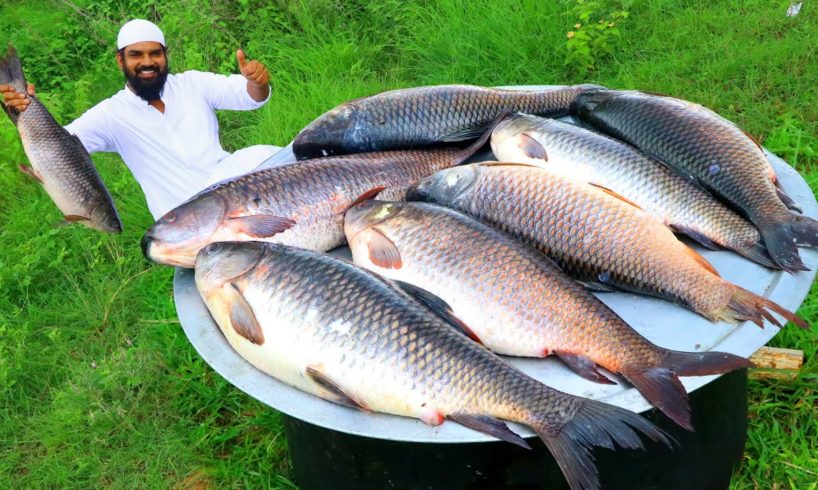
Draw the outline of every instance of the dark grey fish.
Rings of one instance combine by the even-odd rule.
[[[18,129],[25,152],[29,159],[31,167],[21,165],[20,169],[41,183],[47,193],[68,221],[77,222],[100,231],[117,233],[122,231],[122,224],[112,199],[82,143],[58,124],[42,103],[35,96],[30,96],[31,102],[25,111],[19,114],[3,105],[4,109]],[[26,83],[19,58],[10,44],[7,56],[0,59],[0,84],[11,84],[19,93],[26,93]]]
[[[639,432],[656,441],[668,442],[664,434],[639,415],[614,406],[569,395],[550,388],[503,362],[499,357],[464,336],[393,283],[348,262],[320,253],[277,244],[254,242],[227,242],[210,244],[199,253],[196,262],[196,284],[219,327],[237,352],[264,372],[303,391],[349,407],[420,419],[434,426],[449,420],[527,448],[529,444],[506,425],[504,420],[526,424],[536,432],[554,456],[573,489],[599,489],[598,475],[589,450],[591,446],[642,448]]]
[[[800,259],[796,245],[818,246],[818,221],[792,213],[782,201],[770,175],[769,164],[760,145],[734,124],[702,106],[670,97],[647,94],[635,91],[616,91],[595,89],[587,91],[579,96],[572,110],[584,123],[628,143],[686,175],[693,177],[705,187],[742,212],[757,226],[773,260],[784,269],[791,272],[806,269]]]
[[[293,141],[293,151],[298,159],[312,158],[331,155],[386,150],[415,148],[476,138],[485,131],[493,119],[503,112],[523,112],[545,116],[560,116],[566,114],[579,91],[592,86],[565,86],[533,91],[493,89],[467,85],[441,85],[390,91],[346,102],[319,117],[300,132]]]

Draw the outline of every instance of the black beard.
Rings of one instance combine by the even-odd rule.
[[[167,62],[164,69],[159,70],[158,76],[152,80],[145,80],[138,78],[136,73],[130,74],[127,69],[123,66],[122,70],[129,85],[135,94],[147,102],[160,99],[160,94],[163,88],[167,78],[169,70]]]

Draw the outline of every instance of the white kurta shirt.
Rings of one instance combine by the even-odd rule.
[[[218,133],[218,123],[214,109],[251,110],[263,106],[268,101],[256,102],[247,92],[247,80],[241,75],[226,76],[196,71],[189,71],[179,74],[169,74],[160,98],[165,104],[164,114],[133,93],[127,86],[111,97],[99,103],[64,128],[79,138],[88,152],[118,152],[145,193],[148,206],[154,217],[161,216],[204,188],[220,160],[229,155],[221,146]]]

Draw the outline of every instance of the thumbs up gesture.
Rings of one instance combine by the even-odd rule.
[[[260,62],[256,60],[247,60],[243,50],[239,49],[236,54],[241,74],[250,82],[261,87],[266,87],[269,82],[269,74],[265,66]]]

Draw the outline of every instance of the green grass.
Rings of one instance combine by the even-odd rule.
[[[221,114],[223,143],[229,150],[259,143],[284,145],[314,117],[344,100],[392,88],[441,83],[512,84],[556,84],[586,82],[665,93],[707,105],[736,122],[798,168],[813,188],[817,189],[818,79],[818,8],[806,2],[798,18],[784,17],[788,1],[633,1],[611,56],[598,59],[598,70],[581,79],[571,66],[564,66],[566,34],[577,20],[566,14],[573,2],[519,1],[512,6],[487,0],[423,2],[335,2],[329,1],[212,3],[196,0],[145,3],[73,1],[5,3],[0,20],[0,40],[13,42],[22,56],[27,75],[58,120],[67,122],[123,86],[111,48],[120,23],[134,15],[159,19],[168,39],[173,70],[196,69],[236,72],[234,50],[238,47],[269,65],[274,92],[270,102],[259,112]],[[75,226],[57,226],[61,216],[42,190],[15,169],[25,158],[11,123],[0,122],[0,237],[0,488],[293,488],[279,415],[228,384],[199,358],[180,329],[172,300],[172,270],[146,263],[139,250],[140,235],[152,222],[139,188],[116,155],[95,155],[94,159],[120,208],[126,230],[119,236],[106,236]],[[744,461],[734,477],[733,488],[814,488],[818,473],[818,434],[816,334],[786,329],[771,344],[804,350],[808,360],[796,382],[751,382],[749,437]],[[818,324],[818,295],[813,290],[799,312],[813,324]]]

